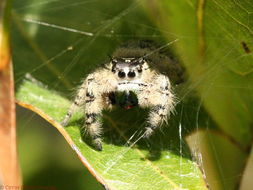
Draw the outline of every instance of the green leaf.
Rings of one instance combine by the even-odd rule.
[[[20,105],[32,110],[40,115],[47,120],[59,130],[82,161],[101,183],[110,189],[158,189],[181,189],[185,188],[190,189],[205,189],[205,184],[199,169],[195,162],[190,159],[188,150],[185,145],[176,133],[179,131],[174,128],[169,128],[164,131],[165,135],[158,135],[155,139],[151,140],[149,148],[144,142],[131,146],[127,146],[126,142],[129,138],[128,134],[124,132],[122,127],[135,128],[137,123],[133,121],[133,126],[124,124],[124,118],[112,119],[112,114],[107,113],[105,117],[105,123],[104,128],[111,130],[105,134],[103,147],[103,151],[96,151],[84,142],[83,142],[80,131],[80,120],[82,117],[82,112],[78,112],[73,118],[70,126],[64,128],[57,123],[64,117],[70,104],[70,102],[53,91],[29,81],[25,81],[20,87],[16,95]],[[141,115],[140,110],[134,110],[135,114]],[[125,116],[130,115],[126,113]],[[172,143],[167,141],[174,141]]]

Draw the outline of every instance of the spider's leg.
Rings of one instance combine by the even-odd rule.
[[[61,123],[62,126],[66,126],[68,123],[72,115],[74,114],[78,107],[79,107],[84,104],[85,100],[85,96],[86,92],[85,87],[85,83],[83,83],[80,87],[74,101],[70,107],[62,122]]]
[[[109,106],[108,105],[105,101],[105,96],[107,97],[110,93],[114,91],[116,87],[113,84],[113,79],[109,79],[108,73],[107,76],[104,70],[104,73],[102,72],[95,73],[95,74],[87,77],[87,82],[85,106],[85,114],[86,118],[84,126],[84,128],[87,134],[92,138],[92,142],[94,145],[98,150],[102,150],[102,143],[101,136],[102,132],[101,128],[102,124],[100,120],[101,120],[102,110],[107,108]]]
[[[101,121],[101,114],[103,107],[103,105],[102,98],[98,96],[94,96],[94,100],[88,101],[86,102],[85,109],[86,114],[84,115],[86,116],[85,123],[83,127],[88,135],[92,138],[92,142],[98,150],[102,150],[102,146],[101,133],[102,133],[101,126],[102,125],[100,119]]]
[[[162,123],[167,121],[167,119],[169,111],[166,105],[160,104],[156,104],[158,105],[153,106],[150,111],[148,121],[148,125],[145,129],[144,136],[144,138],[146,138],[150,137],[153,133]]]
[[[149,88],[147,88],[140,92],[138,96],[139,100],[139,105],[142,107],[149,107],[151,108],[148,119],[147,118],[148,126],[145,128],[144,137],[149,138],[157,128],[162,125],[162,123],[167,121],[168,116],[169,116],[171,111],[173,111],[174,107],[174,96],[171,89],[169,80],[166,76],[162,75],[158,75],[152,83]]]

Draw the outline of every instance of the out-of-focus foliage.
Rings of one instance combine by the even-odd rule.
[[[143,1],[151,19],[156,23],[167,38],[171,40],[171,33],[175,34],[180,40],[176,45],[176,51],[185,66],[190,79],[192,89],[196,90],[201,101],[201,107],[203,105],[217,125],[215,127],[207,122],[205,125],[206,130],[197,135],[201,136],[204,134],[207,138],[202,139],[209,152],[209,166],[212,162],[212,170],[217,171],[217,179],[209,183],[218,189],[234,189],[238,188],[243,174],[244,168],[252,146],[253,130],[253,90],[252,86],[253,82],[253,72],[252,41],[253,29],[252,16],[253,6],[248,0],[236,1],[225,0],[223,1],[212,0],[208,1],[202,0],[192,0],[188,1],[180,0],[175,3],[172,1]],[[213,131],[214,127],[218,130]]]
[[[103,1],[95,0],[79,1],[67,0],[61,1],[22,0],[14,2],[12,39],[14,67],[17,93],[17,98],[23,105],[41,114],[58,128],[66,138],[69,134],[73,142],[75,151],[80,155],[84,156],[107,186],[113,189],[150,189],[150,187],[160,189],[186,188],[191,189],[205,189],[204,180],[208,182],[212,189],[234,189],[239,187],[252,142],[252,79],[252,55],[251,51],[252,37],[252,5],[247,1],[206,1],[202,0],[176,1],[129,1],[113,0]],[[156,135],[148,142],[141,140],[132,148],[125,146],[128,139],[137,131],[141,131],[147,111],[136,108],[126,111],[119,108],[112,112],[105,112],[103,128],[105,132],[104,147],[103,152],[97,152],[81,141],[79,128],[83,122],[80,111],[73,119],[71,125],[64,130],[54,123],[63,117],[70,102],[63,97],[70,98],[83,77],[103,63],[109,60],[108,55],[112,54],[116,47],[129,39],[134,40],[144,39],[152,40],[162,46],[173,40],[179,40],[168,48],[175,59],[185,66],[188,79],[185,83],[174,87],[179,101],[176,109],[176,113],[169,121],[169,126],[164,126],[164,130]],[[194,161],[184,140],[186,135],[193,154],[198,161],[204,175],[201,175]],[[132,142],[138,138],[138,133],[133,138]]]

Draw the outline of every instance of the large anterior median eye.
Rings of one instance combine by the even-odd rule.
[[[124,78],[126,76],[125,72],[121,71],[118,72],[118,77],[120,78]]]
[[[132,78],[136,76],[135,72],[134,71],[130,71],[129,73],[128,71],[128,77]]]

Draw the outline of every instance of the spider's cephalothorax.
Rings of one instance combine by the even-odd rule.
[[[93,140],[92,141],[98,150],[102,150],[101,137],[102,132],[100,119],[103,109],[111,108],[115,102],[113,97],[116,92],[123,92],[129,94],[130,91],[135,93],[138,99],[138,106],[145,108],[150,108],[150,112],[147,121],[147,125],[144,133],[144,137],[148,138],[154,131],[157,128],[164,122],[166,122],[170,113],[174,108],[174,97],[171,86],[170,81],[168,77],[150,68],[149,62],[145,59],[143,55],[138,57],[135,54],[132,58],[131,56],[125,57],[118,57],[114,56],[109,63],[90,74],[86,77],[83,83],[80,87],[74,102],[71,106],[62,123],[63,127],[67,125],[70,118],[78,106],[83,106],[85,111],[85,120],[84,127]]]

